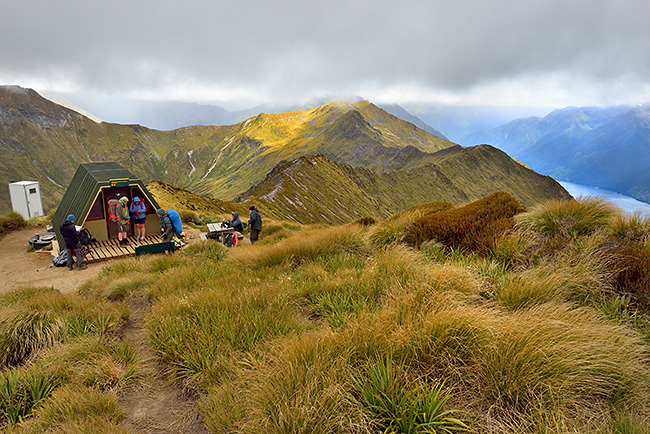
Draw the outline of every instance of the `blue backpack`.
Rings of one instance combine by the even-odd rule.
[[[167,212],[175,231],[177,234],[181,234],[183,230],[182,227],[182,222],[181,218],[179,214],[176,210],[170,208]]]

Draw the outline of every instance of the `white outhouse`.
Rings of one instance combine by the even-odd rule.
[[[26,219],[30,219],[36,217],[40,217],[44,215],[43,210],[39,183],[36,181],[22,181],[18,182],[13,182],[9,184],[10,196],[12,204],[12,209],[16,212],[20,214]]]

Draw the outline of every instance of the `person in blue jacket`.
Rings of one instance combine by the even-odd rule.
[[[145,238],[146,232],[145,226],[146,218],[146,204],[137,196],[133,198],[132,203],[129,208],[130,213],[134,221],[136,234],[136,238],[142,240]]]

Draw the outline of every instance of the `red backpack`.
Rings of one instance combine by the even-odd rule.
[[[117,208],[119,205],[119,203],[117,199],[109,199],[108,202],[108,211],[109,219],[114,222],[116,222],[120,220],[117,214]]]

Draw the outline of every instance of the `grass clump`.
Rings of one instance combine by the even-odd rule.
[[[32,419],[16,427],[13,432],[23,434],[38,434],[46,432],[64,432],[106,434],[128,434],[130,431],[120,426],[125,416],[124,411],[119,404],[116,395],[109,393],[103,393],[94,388],[62,386],[53,392],[50,398],[44,401],[41,407]]]
[[[58,342],[64,342],[70,339],[87,334],[103,334],[115,329],[121,320],[120,313],[107,305],[76,297],[63,295],[52,289],[39,289],[27,288],[0,299],[0,363],[4,366],[13,366],[22,364],[34,353],[43,348],[49,347]]]
[[[484,198],[461,207],[435,213],[417,219],[409,229],[408,240],[418,246],[424,241],[435,240],[448,247],[452,247],[470,251],[487,252],[491,251],[499,237],[506,231],[512,228],[514,224],[513,216],[525,210],[513,196],[504,192],[498,192]]]
[[[22,216],[22,215],[16,212],[12,212],[8,214],[0,217],[0,237],[9,232],[23,228],[27,226],[27,222]]]
[[[41,404],[44,399],[48,398],[59,384],[59,379],[46,373],[39,371],[15,370],[8,370],[0,373],[0,427],[7,425],[14,425],[22,422],[32,416],[35,409]]]
[[[186,247],[181,252],[182,255],[195,259],[206,259],[215,261],[223,259],[227,253],[227,249],[223,244],[210,240],[204,240],[202,241],[193,243]]]
[[[362,233],[359,227],[355,225],[350,225],[299,232],[296,236],[283,240],[272,246],[260,246],[258,251],[254,255],[240,251],[240,256],[246,253],[246,257],[232,255],[238,259],[247,266],[260,267],[268,267],[284,265],[297,265],[325,256],[342,252],[359,250],[363,245]]]
[[[612,219],[617,213],[617,209],[605,199],[597,197],[582,197],[575,200],[551,200],[524,214],[520,215],[517,219],[519,224],[535,232],[547,237],[557,237],[566,238],[589,234],[608,227]]]
[[[394,364],[391,356],[380,356],[369,362],[364,375],[353,378],[354,400],[355,404],[359,406],[372,425],[381,432],[402,433],[448,433],[473,431],[467,426],[467,421],[455,416],[456,411],[443,409],[451,397],[451,392],[443,390],[444,386],[443,382],[431,384],[423,383],[408,378],[408,374],[403,364]]]

